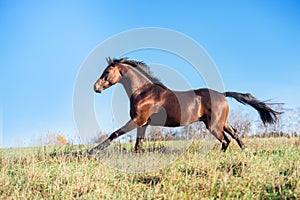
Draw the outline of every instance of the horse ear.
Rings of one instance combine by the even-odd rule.
[[[107,57],[106,60],[109,65],[113,63],[113,60],[109,57]]]

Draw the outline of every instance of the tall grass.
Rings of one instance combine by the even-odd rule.
[[[249,152],[243,152],[233,141],[226,153],[222,153],[218,144],[205,156],[198,149],[202,145],[196,142],[189,149],[170,164],[161,169],[145,173],[127,173],[108,167],[100,159],[86,155],[86,149],[82,146],[43,147],[15,149],[2,149],[0,166],[1,170],[0,189],[0,199],[7,199],[139,199],[218,199],[295,199],[300,198],[300,143],[299,138],[252,138],[254,139],[244,139],[249,148]],[[148,151],[136,155],[142,162],[151,164],[159,159],[150,159]]]

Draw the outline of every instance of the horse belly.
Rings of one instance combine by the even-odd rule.
[[[200,101],[199,96],[195,95],[194,91],[188,91],[186,92],[170,92],[165,95],[163,99],[164,101],[157,102],[157,104],[152,107],[152,112],[150,119],[150,125],[160,126],[173,127],[184,126],[192,123],[199,120],[200,116],[199,117],[200,111]]]
[[[174,116],[174,113],[169,113],[168,110],[162,107],[160,107],[159,111],[154,113],[150,116],[149,124],[151,125],[158,126],[175,127],[181,126],[180,125],[180,113],[177,112]]]

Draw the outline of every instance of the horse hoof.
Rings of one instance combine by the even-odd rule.
[[[90,155],[95,155],[96,153],[97,152],[93,149],[91,149],[86,152]]]
[[[139,149],[135,149],[133,152],[137,154],[141,153],[141,150]]]

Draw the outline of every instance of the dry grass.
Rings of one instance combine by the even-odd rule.
[[[199,144],[194,144],[187,152],[165,168],[156,171],[145,173],[125,173],[108,167],[99,160],[86,155],[84,147],[80,146],[46,147],[17,149],[2,149],[0,166],[1,170],[0,189],[0,199],[7,199],[203,199],[253,199],[296,199],[300,197],[300,143],[299,138],[263,138],[244,139],[249,148],[249,152],[241,152],[233,141],[226,153],[221,153],[218,146],[205,155],[199,153]],[[138,154],[140,161],[150,164],[156,160],[149,156],[149,152]]]

